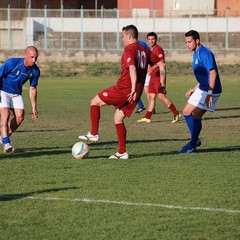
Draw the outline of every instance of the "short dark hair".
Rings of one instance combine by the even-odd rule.
[[[189,31],[186,33],[185,32],[185,37],[187,37],[192,36],[192,37],[194,40],[199,39],[200,42],[200,36],[198,32],[194,30],[191,30]]]
[[[157,38],[157,34],[155,32],[151,32],[147,34],[147,38],[150,36],[154,36],[156,40]]]
[[[124,27],[123,26],[122,31],[126,31],[128,34],[132,35],[133,38],[138,39],[138,30],[136,26],[132,25],[128,25]]]

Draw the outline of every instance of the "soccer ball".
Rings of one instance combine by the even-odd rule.
[[[83,159],[87,157],[89,153],[89,147],[86,143],[82,142],[78,142],[74,144],[72,148],[72,154],[75,159]]]

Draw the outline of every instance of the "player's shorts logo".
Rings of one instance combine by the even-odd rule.
[[[131,59],[132,58],[127,58],[127,63],[129,63]]]
[[[107,97],[108,95],[107,91],[106,93],[105,91],[103,94],[104,97]]]

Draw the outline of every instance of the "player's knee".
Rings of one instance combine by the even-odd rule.
[[[184,108],[182,112],[184,116],[187,116],[192,114],[192,112],[185,108]]]
[[[102,100],[100,99],[98,95],[97,95],[93,98],[92,98],[90,102],[91,106],[94,105],[100,106],[104,104],[101,104]]]
[[[24,115],[19,115],[21,116],[17,116],[15,117],[17,125],[20,125],[24,120]]]
[[[165,102],[166,98],[164,94],[158,94],[158,97],[160,101]]]

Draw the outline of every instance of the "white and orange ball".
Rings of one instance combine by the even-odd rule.
[[[82,159],[86,158],[89,154],[89,147],[86,143],[82,142],[78,142],[74,144],[72,148],[72,154],[75,159]]]

